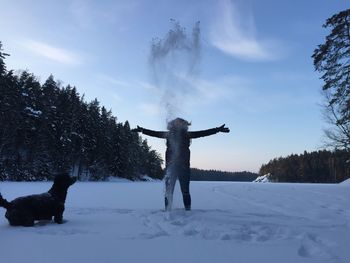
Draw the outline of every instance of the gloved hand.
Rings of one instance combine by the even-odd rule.
[[[137,125],[137,128],[130,130],[133,132],[142,132],[143,128]]]
[[[224,124],[219,127],[217,127],[218,132],[230,133],[228,132],[230,132],[229,128],[225,127],[225,124]]]

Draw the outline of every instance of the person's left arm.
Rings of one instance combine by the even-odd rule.
[[[219,127],[209,129],[205,130],[195,131],[188,132],[190,138],[198,138],[213,135],[219,132],[223,132],[226,133],[230,132],[229,128],[225,127],[225,124],[224,124]]]

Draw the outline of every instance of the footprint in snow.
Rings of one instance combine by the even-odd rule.
[[[338,257],[331,252],[330,249],[333,245],[332,243],[326,240],[321,239],[319,236],[313,233],[307,233],[303,235],[303,236],[301,244],[298,250],[298,255],[301,257],[310,258],[315,257],[320,258],[327,259],[328,262],[337,262],[338,258]]]

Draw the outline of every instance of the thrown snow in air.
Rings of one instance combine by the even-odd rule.
[[[191,83],[198,75],[200,58],[200,24],[198,21],[194,26],[190,37],[183,26],[174,20],[172,20],[172,27],[168,32],[164,38],[153,38],[151,45],[149,63],[153,84],[160,90],[160,102],[163,114],[165,114],[166,123],[177,117],[184,114],[183,108],[187,101],[195,96],[193,92],[194,88]]]

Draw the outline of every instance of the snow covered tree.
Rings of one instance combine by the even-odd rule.
[[[2,52],[3,48],[2,50],[2,44],[0,40],[0,75],[2,75],[6,73],[6,66],[4,60],[6,56],[9,56],[9,54]]]
[[[146,174],[154,178],[160,178],[162,173],[161,165],[162,161],[158,154],[154,151],[136,134],[131,132],[129,122],[117,123],[117,119],[96,99],[88,103],[78,93],[76,88],[69,85],[64,88],[51,74],[42,86],[33,73],[22,71],[18,76],[11,71],[7,71],[4,60],[5,55],[2,51],[0,42],[0,164],[0,180],[43,180],[52,179],[55,173],[63,171],[71,172],[81,180],[103,180],[111,176],[117,176],[135,180]]]
[[[325,106],[325,115],[328,121],[332,124],[333,128],[326,130],[325,134],[330,140],[330,146],[337,148],[343,148],[350,149],[350,8],[334,15],[325,21],[327,22],[322,26],[331,30],[330,34],[326,37],[325,42],[317,47],[314,51],[313,56],[315,69],[322,73],[321,79],[324,81],[323,90],[326,101]]]

